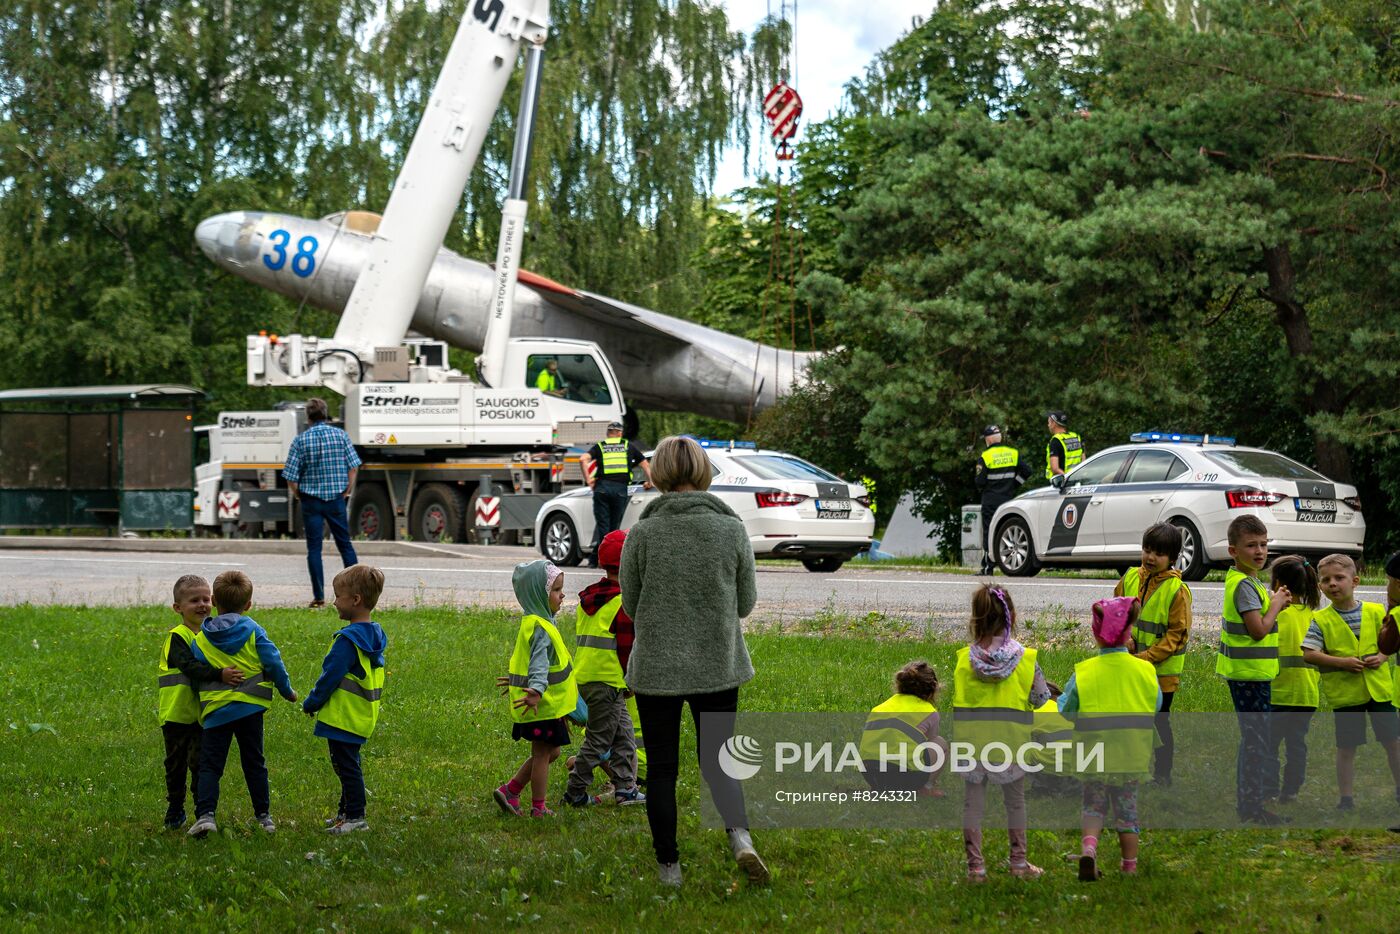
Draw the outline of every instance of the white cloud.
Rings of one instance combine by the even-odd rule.
[[[799,0],[796,6],[792,84],[803,99],[803,126],[826,119],[837,109],[842,97],[844,85],[852,78],[863,75],[872,58],[911,28],[914,17],[927,15],[933,6],[932,0]],[[729,16],[731,27],[749,34],[771,9],[776,15],[782,0],[717,0]],[[721,195],[745,184],[742,154],[731,150],[719,166],[715,188]],[[770,171],[775,164],[761,113],[752,114],[754,138],[758,143],[755,161],[757,171]],[[789,17],[792,18],[793,2],[788,0]],[[796,141],[799,146],[802,138],[800,130]]]

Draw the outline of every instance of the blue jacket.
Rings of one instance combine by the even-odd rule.
[[[367,674],[359,663],[356,647],[368,656],[372,668],[385,668],[384,652],[387,646],[387,637],[378,623],[370,621],[348,624],[337,633],[330,650],[324,659],[322,672],[316,684],[303,703],[303,711],[315,713],[326,704],[344,677],[351,672],[363,679]],[[326,725],[318,720],[313,731],[315,736],[346,743],[363,744],[367,738]]]
[[[201,631],[217,649],[229,655],[235,655],[251,637],[256,637],[256,649],[265,673],[274,683],[279,693],[289,701],[294,693],[278,649],[268,637],[264,629],[251,618],[235,613],[226,613],[204,622]],[[220,708],[203,720],[204,729],[215,727],[264,711],[263,707],[256,704],[234,701]],[[208,663],[197,642],[193,644],[194,653],[199,660]]]

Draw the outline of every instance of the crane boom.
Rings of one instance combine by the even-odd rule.
[[[371,244],[368,260],[355,285],[333,339],[335,344],[351,349],[362,360],[371,359],[375,347],[399,344],[407,335],[422,289],[453,217],[515,64],[521,40],[540,46],[548,27],[548,0],[470,0]]]

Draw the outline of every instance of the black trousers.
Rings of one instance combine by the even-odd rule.
[[[992,518],[998,508],[1009,500],[1001,497],[989,497],[983,496],[981,503],[982,537],[984,554],[982,565],[984,569],[996,565],[994,544],[990,539]]]
[[[351,820],[361,819],[365,816],[366,804],[366,796],[361,763],[361,744],[351,743],[328,739],[330,757],[333,769],[341,783],[341,794],[337,810],[337,814]]]
[[[267,815],[270,805],[269,781],[263,753],[263,713],[261,712],[203,730],[199,766],[199,779],[196,803],[196,816],[212,815],[216,812],[220,793],[220,783],[232,740],[237,739],[241,764],[255,816]]]
[[[1279,776],[1276,770],[1266,776],[1265,797],[1272,797],[1278,794],[1289,797],[1297,795],[1305,780],[1308,754],[1306,739],[1313,716],[1316,711],[1316,707],[1271,704],[1270,727],[1270,742],[1276,761],[1284,759],[1279,754],[1281,745],[1286,756],[1282,769],[1282,788],[1278,787]]]
[[[162,723],[161,727],[164,739],[165,753],[164,761],[168,807],[166,817],[168,821],[184,815],[187,783],[191,800],[197,799],[198,790],[198,769],[201,747],[202,729],[199,724]]]
[[[593,508],[595,523],[595,534],[593,544],[593,564],[597,561],[598,549],[604,537],[619,528],[628,502],[627,484],[610,480],[599,480],[595,485],[593,492]]]
[[[1170,720],[1170,712],[1175,693],[1163,691],[1161,708],[1154,717],[1154,724],[1162,745],[1155,749],[1153,773],[1156,779],[1170,781],[1174,759],[1174,736]]]
[[[678,862],[676,788],[679,763],[680,725],[683,707],[688,702],[697,733],[697,753],[702,778],[707,785],[713,801],[727,828],[748,828],[742,790],[738,781],[725,774],[719,766],[719,750],[732,735],[737,711],[738,687],[724,691],[681,696],[635,695],[648,759],[647,815],[657,862],[662,863]]]

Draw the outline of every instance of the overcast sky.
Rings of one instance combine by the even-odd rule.
[[[804,107],[802,125],[821,121],[834,112],[841,99],[844,83],[863,73],[873,56],[911,28],[913,17],[927,14],[935,0],[799,0],[796,9],[792,84],[801,96]],[[726,10],[732,27],[749,35],[770,10],[777,15],[781,0],[717,0]],[[722,162],[714,188],[721,195],[745,184],[742,156],[733,152]],[[775,164],[762,115],[755,112],[753,134],[758,146],[759,165],[768,171]],[[795,142],[800,145],[802,134],[800,129]],[[789,18],[794,4],[788,0]]]

